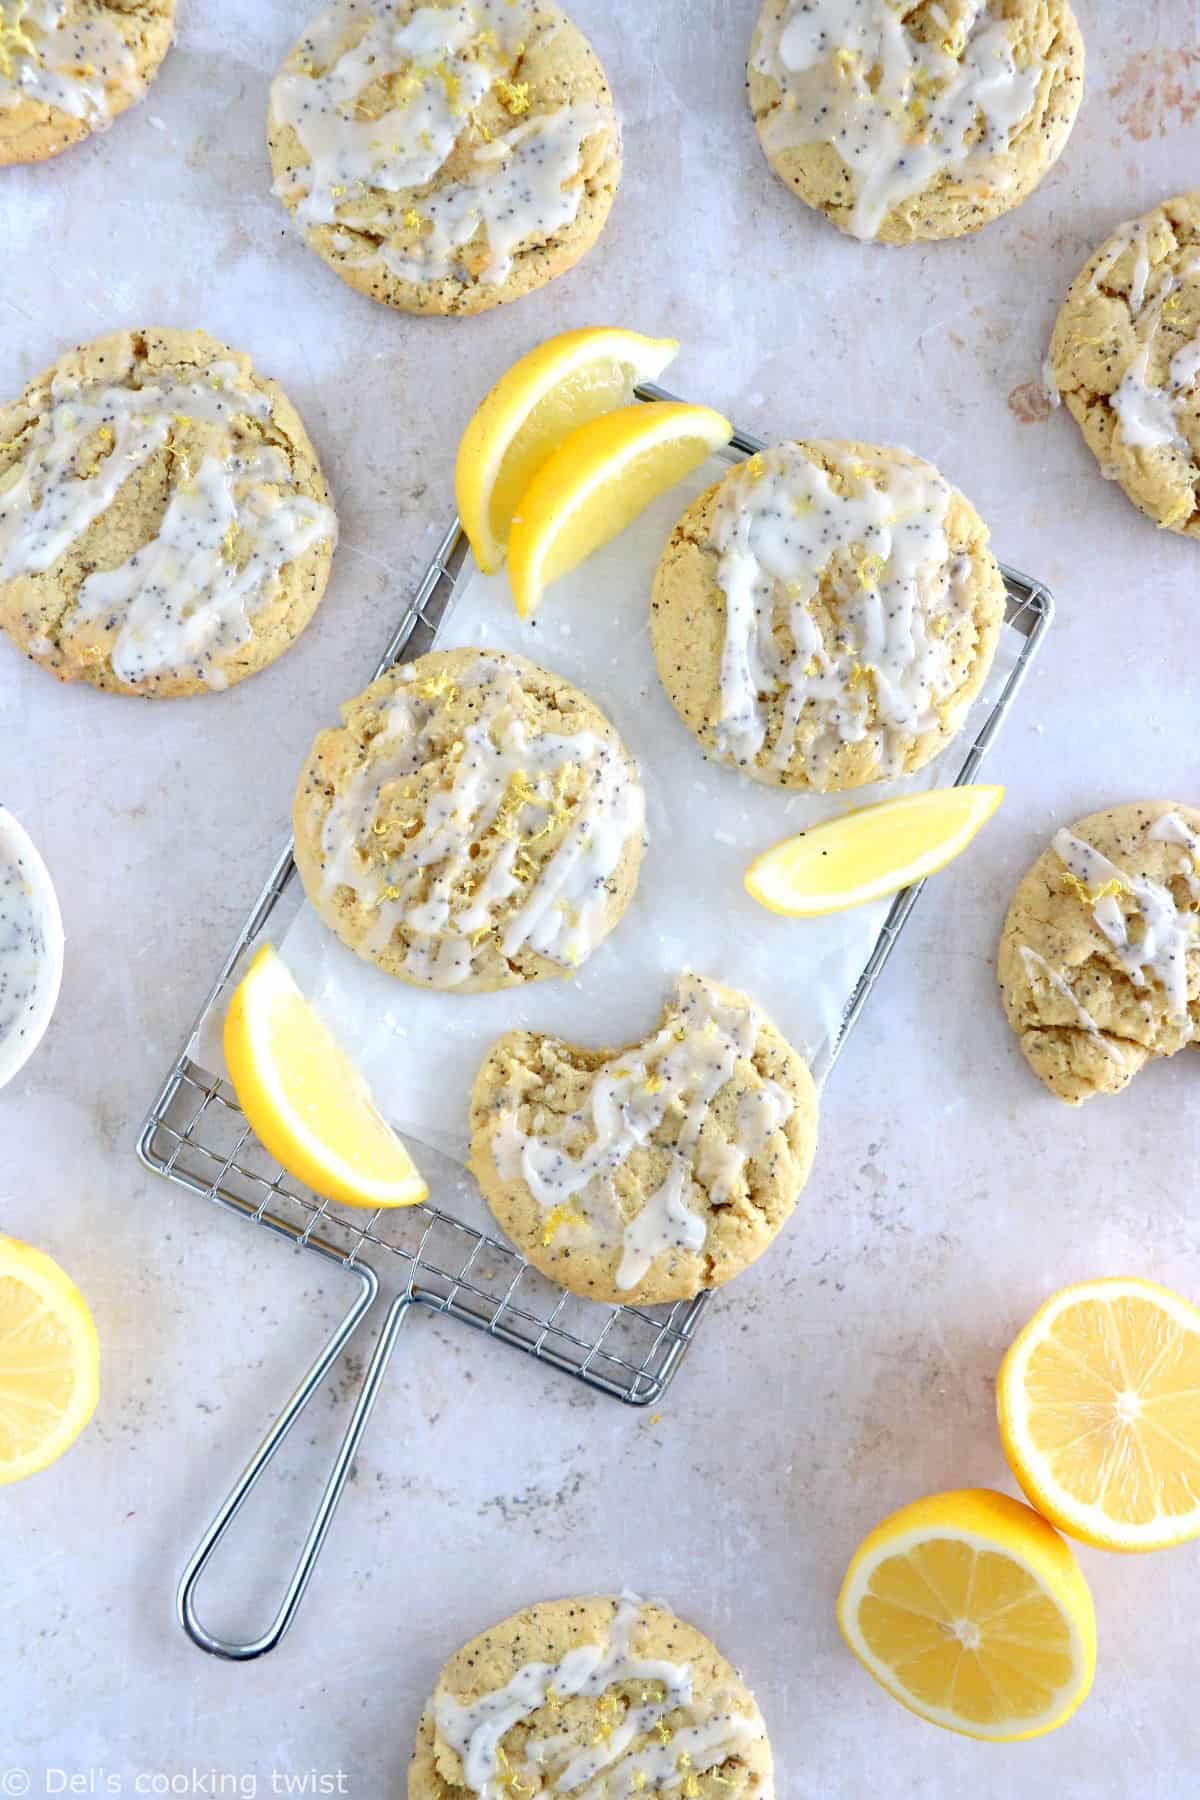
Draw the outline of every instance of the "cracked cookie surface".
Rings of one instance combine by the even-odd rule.
[[[248,357],[199,331],[149,329],[112,333],[68,352],[0,411],[0,627],[22,652],[64,681],[82,679],[103,690],[162,698],[218,691],[262,669],[285,651],[308,623],[325,590],[337,526],[316,453],[296,412],[277,383],[257,375]]]
[[[589,1050],[529,1031],[508,1032],[492,1047],[475,1080],[471,1100],[469,1165],[501,1226],[532,1264],[575,1293],[612,1303],[670,1302],[724,1284],[762,1254],[788,1218],[810,1172],[817,1136],[817,1097],[807,1064],[746,995],[686,972],[664,1010],[660,1025],[648,1039],[618,1050]]]
[[[1200,190],[1174,197],[1113,233],[1092,256],[1070,288],[1055,325],[1048,359],[1052,378],[1106,477],[1116,480],[1137,508],[1162,527],[1200,539]]]
[[[142,97],[171,43],[176,0],[0,0],[0,166],[44,160],[101,128]]]
[[[339,0],[310,24],[273,82],[267,135],[276,189],[311,247],[350,285],[384,303],[419,314],[470,315],[525,294],[572,267],[599,237],[620,176],[620,132],[607,80],[591,44],[551,0]]]
[[[983,524],[971,505],[932,465],[904,450],[830,441],[782,444],[741,463],[693,503],[675,526],[655,574],[650,612],[657,669],[670,700],[709,756],[761,781],[790,788],[847,789],[919,769],[940,752],[958,730],[990,669],[1004,615],[1006,590]]]
[[[1125,804],[1084,818],[1059,833],[1022,879],[1009,909],[999,946],[998,975],[1006,1016],[1031,1067],[1053,1094],[1072,1104],[1122,1089],[1150,1059],[1171,1055],[1200,1041],[1200,809],[1167,800]]]
[[[802,199],[851,235],[893,243],[953,237],[975,230],[1025,200],[1061,153],[1084,95],[1084,44],[1067,0],[831,0],[765,0],[751,43],[747,93],[763,151],[776,174]]]
[[[422,1718],[408,1778],[408,1800],[485,1800],[556,1793],[577,1795],[579,1800],[612,1800],[666,1792],[690,1800],[774,1800],[772,1755],[762,1716],[748,1688],[708,1638],[661,1607],[629,1596],[561,1599],[532,1606],[482,1633],[447,1660]]]

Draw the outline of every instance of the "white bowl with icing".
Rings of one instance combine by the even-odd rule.
[[[57,1002],[63,969],[64,935],[58,899],[46,865],[26,831],[6,808],[0,805],[0,1089],[15,1076],[29,1058],[44,1035]]]

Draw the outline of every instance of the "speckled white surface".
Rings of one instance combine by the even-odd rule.
[[[490,1620],[539,1596],[632,1583],[696,1619],[747,1672],[767,1715],[787,1796],[1182,1797],[1195,1791],[1200,1734],[1194,1699],[1200,1552],[1140,1561],[1083,1556],[1099,1609],[1100,1663],[1093,1698],[1068,1729],[1030,1746],[980,1747],[912,1721],[857,1670],[835,1634],[832,1599],[853,1544],[882,1512],[926,1489],[1009,1482],[992,1420],[991,1378],[1012,1331],[1052,1286],[1126,1268],[1197,1293],[1197,1076],[1190,1055],[1143,1074],[1124,1098],[1071,1113],[1046,1096],[1021,1064],[993,993],[993,948],[1011,886],[1058,821],[1141,794],[1196,799],[1194,666],[1200,548],[1153,530],[1097,472],[1067,417],[1022,421],[1059,297],[1095,241],[1200,171],[1200,8],[1186,0],[1084,0],[1089,96],[1064,161],[1023,209],[974,240],[904,253],[853,245],[797,206],[764,167],[742,102],[741,65],[756,0],[574,0],[610,72],[626,124],[626,177],[605,238],[578,271],[525,302],[464,325],[412,321],[351,294],[296,242],[269,194],[261,131],[267,81],[304,9],[183,0],[180,39],[144,106],[55,164],[0,175],[0,385],[12,393],[66,344],[121,323],[198,324],[243,346],[292,393],[318,443],[344,522],[333,582],[316,623],[280,665],[224,697],[146,705],[63,689],[0,648],[0,796],[32,830],[57,877],[69,941],[62,1004],[42,1050],[0,1098],[0,1217],[63,1260],[92,1300],[104,1345],[104,1394],[94,1427],[58,1469],[4,1495],[0,1768],[28,1768],[35,1795],[94,1769],[92,1792],[271,1793],[313,1771],[364,1800],[399,1795],[418,1709],[446,1652]],[[775,1252],[720,1299],[657,1424],[445,1325],[418,1320],[405,1339],[304,1610],[276,1655],[240,1669],[201,1657],[174,1624],[171,1593],[185,1553],[343,1298],[318,1268],[137,1169],[135,1126],[259,880],[313,725],[358,685],[448,515],[453,444],[475,398],[513,356],[550,331],[610,319],[685,338],[673,382],[759,431],[906,440],[960,482],[992,524],[997,550],[1057,589],[1059,622],[990,769],[1011,798],[969,857],[931,888],[826,1094],[824,1144],[801,1211]],[[242,1559],[206,1595],[214,1623],[257,1624],[352,1391],[357,1359],[305,1426],[270,1503],[247,1514]]]

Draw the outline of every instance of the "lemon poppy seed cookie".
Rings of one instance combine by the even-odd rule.
[[[1075,1105],[1099,1093],[1118,1093],[1146,1062],[1200,1042],[1200,809],[1172,802],[1156,801],[1119,806],[1087,817],[1060,831],[1020,883],[1007,916],[999,948],[998,973],[1006,1015],[1034,1072],[1057,1097]]]
[[[976,229],[1023,201],[1058,157],[1067,140],[1083,95],[1084,49],[1077,23],[1067,0],[765,0],[751,44],[747,82],[750,104],[762,147],[774,171],[805,201],[851,235],[894,243],[953,237]]]
[[[1132,223],[1122,225],[1094,254],[1070,288],[1056,323],[1050,350],[1050,374],[1106,476],[1117,481],[1138,508],[1164,528],[1200,537],[1200,190],[1171,199]]]
[[[171,43],[176,0],[17,0],[0,0],[0,166],[43,160],[105,126],[142,96]]]
[[[336,0],[299,40],[272,85],[268,137],[276,190],[313,249],[349,284],[382,302],[417,313],[470,315],[526,293],[573,266],[597,239],[612,203],[620,173],[620,133],[607,81],[591,45],[552,0]]]
[[[577,1795],[582,1800],[637,1800],[637,1796],[663,1793],[698,1800],[774,1800],[773,1762],[764,1722],[751,1692],[708,1638],[662,1608],[627,1595],[552,1601],[533,1606],[484,1632],[448,1660],[422,1718],[408,1778],[408,1800],[501,1800],[501,1796]]]
[[[311,618],[326,586],[337,524],[315,451],[296,412],[277,384],[256,374],[248,357],[197,331],[149,330],[113,333],[69,352],[0,411],[0,627],[20,649],[63,681],[83,679],[102,689],[149,696],[175,696],[220,690],[266,666],[285,651]]]
[[[532,1264],[573,1292],[602,1301],[651,1304],[682,1299],[727,1282],[762,1254],[790,1215],[811,1168],[817,1136],[817,1097],[806,1063],[748,997],[688,972],[681,978],[652,1036],[625,1049],[591,1051],[531,1032],[509,1032],[494,1045],[473,1084],[469,1165],[503,1229]]]
[[[710,756],[767,783],[793,788],[845,789],[918,769],[938,753],[959,728],[990,667],[1004,614],[1006,591],[984,527],[971,505],[929,464],[905,451],[837,442],[781,444],[739,465],[692,504],[677,524],[655,574],[651,634],[659,673],[673,705]]]
[[[519,657],[471,649],[434,652],[391,670],[343,709],[343,725],[318,736],[298,784],[294,809],[297,864],[310,900],[321,917],[357,953],[415,985],[469,993],[572,973],[613,929],[634,893],[643,845],[644,797],[635,763],[599,707],[570,683]]]

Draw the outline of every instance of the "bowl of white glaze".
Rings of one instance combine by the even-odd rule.
[[[48,1026],[58,998],[63,968],[64,937],[59,902],[46,865],[23,826],[0,804],[0,1089],[17,1074],[38,1046]]]

